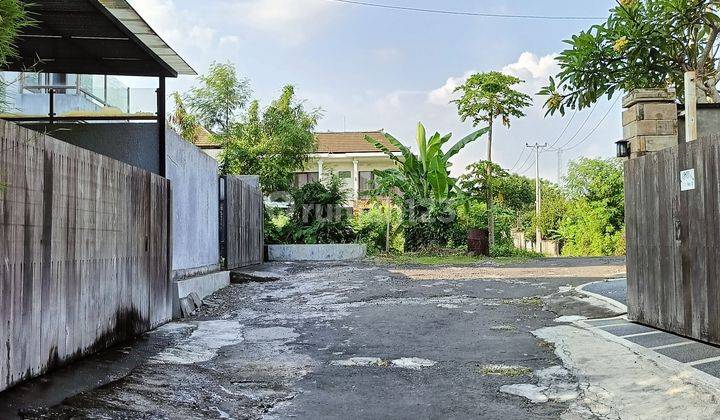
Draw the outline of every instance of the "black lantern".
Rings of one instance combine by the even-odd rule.
[[[630,145],[628,140],[621,140],[616,142],[615,141],[616,147],[616,156],[619,158],[626,158],[630,156]]]

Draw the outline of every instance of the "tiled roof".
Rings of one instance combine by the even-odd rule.
[[[334,132],[316,133],[316,137],[318,144],[318,153],[365,153],[380,152],[374,146],[365,140],[366,135],[371,137],[379,141],[386,146],[390,151],[399,152],[398,148],[390,144],[385,137],[383,131],[372,131],[368,132]],[[221,148],[221,144],[217,142],[213,141],[211,134],[206,130],[202,128],[198,131],[196,140],[194,143],[197,147],[207,149],[217,149]]]
[[[318,153],[363,153],[380,152],[374,146],[365,140],[365,136],[369,136],[379,141],[387,147],[390,151],[399,152],[398,148],[390,144],[385,137],[383,131],[375,131],[371,132],[338,132],[316,133],[316,138],[318,142]]]
[[[221,144],[213,140],[211,135],[209,131],[202,127],[200,127],[196,133],[196,138],[194,144],[198,147],[202,149],[221,149]]]

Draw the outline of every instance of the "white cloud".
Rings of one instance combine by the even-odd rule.
[[[257,31],[272,33],[280,39],[287,42],[294,43],[305,41],[308,36],[324,23],[328,22],[338,8],[330,2],[323,0],[240,0],[232,3],[235,16],[239,23],[248,25]]]
[[[190,46],[203,49],[213,45],[217,31],[194,15],[178,8],[173,0],[130,0],[131,4],[145,21],[172,47],[178,48]]]
[[[448,102],[453,99],[453,90],[476,71],[469,70],[439,83],[437,87],[425,90],[367,91],[350,103],[343,96],[332,95],[321,102],[325,106],[327,118],[321,122],[321,129],[340,129],[346,119],[348,130],[360,130],[384,128],[409,146],[413,146],[417,121],[422,121],[430,132],[453,133],[455,141],[473,130],[471,124],[460,122],[455,105]],[[554,142],[568,122],[568,117],[544,118],[543,99],[535,95],[546,82],[548,77],[559,70],[554,55],[540,56],[527,52],[520,55],[516,61],[500,68],[504,73],[513,75],[527,81],[519,88],[534,97],[534,104],[527,112],[527,117],[512,120],[512,129],[496,126],[493,151],[495,160],[506,167],[511,167],[521,156],[523,161],[528,152],[525,147],[525,142]],[[587,141],[563,155],[564,163],[581,155],[593,156],[612,154],[612,140],[620,133],[619,110],[615,110],[611,116],[593,132]],[[454,159],[453,174],[457,175],[463,171],[467,165],[485,157],[486,142],[484,138],[468,147]],[[548,153],[542,155],[541,174],[544,178],[555,179],[557,171],[557,155]],[[594,114],[572,144],[587,136],[610,104],[603,100],[598,106],[599,111]],[[589,111],[583,111],[577,115],[559,145],[576,133]],[[528,162],[526,174],[531,174],[533,166]]]
[[[427,101],[431,104],[443,106],[448,106],[455,95],[454,94],[455,89],[464,83],[468,78],[471,75],[476,72],[473,69],[464,73],[464,75],[459,77],[451,77],[447,79],[444,85],[436,89],[430,91],[427,96]]]
[[[556,60],[557,54],[552,54],[540,57],[530,52],[523,52],[516,62],[508,65],[503,68],[501,72],[515,76],[524,80],[537,79],[545,80],[550,76],[556,74],[560,69]]]

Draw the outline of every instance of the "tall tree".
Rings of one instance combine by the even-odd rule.
[[[180,134],[183,139],[194,144],[197,142],[199,133],[201,128],[197,117],[188,111],[182,97],[178,92],[175,92],[171,95],[174,102],[174,112],[170,115],[169,120],[170,125]]]
[[[545,106],[549,115],[559,111],[563,115],[567,109],[581,109],[591,106],[604,96],[611,97],[620,90],[628,91],[638,88],[658,88],[674,86],[681,97],[683,93],[683,76],[686,71],[697,71],[697,87],[703,94],[697,97],[712,102],[720,102],[720,94],[717,88],[720,77],[720,66],[718,60],[718,36],[720,32],[720,20],[717,0],[617,0],[617,6],[611,9],[607,21],[580,32],[565,42],[570,46],[557,57],[561,70],[539,93],[548,96]]]
[[[251,103],[243,122],[233,125],[225,135],[219,136],[225,146],[220,158],[223,172],[229,174],[259,174],[263,191],[267,194],[278,191],[286,191],[291,187],[292,175],[295,171],[302,169],[306,163],[310,154],[316,150],[316,142],[313,131],[321,115],[320,109],[306,110],[302,102],[296,99],[294,87],[290,85],[284,87],[282,95],[262,112],[257,101]]]
[[[189,91],[186,97],[188,111],[192,113],[205,128],[216,134],[223,135],[229,132],[235,123],[237,123],[242,111],[247,104],[251,93],[248,80],[239,78],[234,66],[229,63],[223,64],[213,63],[210,67],[208,74],[199,77],[200,84]]]
[[[486,169],[488,177],[492,178],[492,165],[493,125],[497,118],[501,119],[503,125],[509,128],[511,117],[520,118],[525,116],[524,109],[533,104],[530,96],[512,88],[523,82],[521,79],[498,72],[472,74],[464,84],[456,88],[455,92],[461,93],[461,97],[453,102],[457,105],[459,114],[463,122],[470,119],[475,127],[486,123],[489,127],[488,135],[487,158],[488,165]],[[488,224],[490,243],[494,245],[494,227],[492,181],[486,195],[487,205],[489,213]]]

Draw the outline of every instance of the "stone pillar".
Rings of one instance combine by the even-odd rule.
[[[658,151],[678,144],[678,114],[674,91],[663,89],[638,89],[631,92],[623,98],[623,136],[629,142],[631,158],[636,158],[652,152]]]
[[[318,180],[321,181],[322,181],[323,173],[323,162],[324,161],[320,160],[318,162]]]

